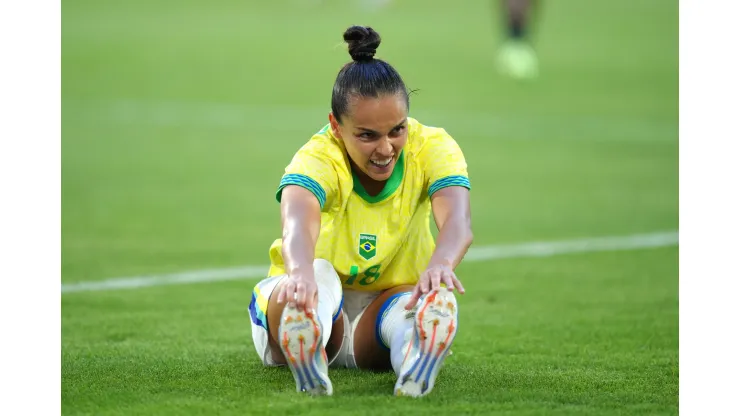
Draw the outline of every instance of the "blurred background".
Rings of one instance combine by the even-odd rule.
[[[62,280],[63,284],[209,268],[268,264],[268,245],[280,235],[278,206],[273,194],[294,152],[327,122],[332,84],[340,67],[350,59],[341,35],[350,24],[372,25],[383,37],[377,56],[394,65],[412,90],[411,115],[427,125],[443,127],[460,143],[469,163],[475,244],[482,245],[670,231],[678,229],[678,3],[665,0],[566,0],[539,2],[525,33],[537,61],[537,75],[515,78],[500,69],[511,29],[500,1],[392,0],[286,0],[264,1],[66,0],[62,5]],[[246,308],[253,281],[63,296],[63,405],[67,411],[98,409],[100,395],[114,397],[129,388],[115,380],[135,380],[148,372],[110,362],[112,356],[166,364],[166,356],[182,357],[184,350],[212,357],[229,345],[235,361],[225,366],[259,369],[250,344]],[[619,339],[634,336],[637,323],[651,319],[656,326],[642,329],[664,348],[665,366],[677,365],[677,248],[553,260],[546,265],[525,260],[463,267],[462,272],[486,302],[466,299],[470,311],[492,311],[499,335],[507,333],[506,313],[516,317],[518,349],[543,342],[541,310],[532,302],[559,298],[549,310],[565,328],[589,315],[599,317],[584,332],[629,322],[623,332],[608,332]],[[648,391],[657,402],[673,406],[672,394]],[[659,366],[669,393],[678,376]],[[634,365],[643,369],[657,363],[652,355]],[[576,339],[560,340],[551,346],[584,345]],[[506,294],[521,294],[516,305],[506,306]],[[538,327],[537,336],[526,337],[528,323]],[[282,385],[289,375],[270,373]],[[129,391],[121,404],[141,397]],[[568,308],[586,298],[595,303]],[[627,312],[614,305],[630,305]]]
[[[498,74],[496,61],[506,30],[499,3],[488,0],[449,1],[399,0],[374,9],[371,1],[129,1],[125,2],[69,0],[63,3],[63,278],[75,280],[181,268],[267,262],[267,246],[279,233],[278,208],[274,200],[275,186],[295,150],[327,122],[331,89],[338,70],[349,58],[340,35],[351,24],[372,25],[384,38],[377,55],[396,67],[413,90],[411,115],[429,125],[444,127],[459,141],[470,163],[477,243],[539,238],[604,235],[677,228],[677,147],[678,116],[677,3],[669,1],[610,1],[570,0],[541,4],[533,26],[533,40],[540,62],[540,77],[524,84]]]

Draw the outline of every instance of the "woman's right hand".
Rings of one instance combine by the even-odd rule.
[[[277,301],[280,303],[286,302],[291,306],[296,308],[300,311],[314,311],[316,306],[317,288],[313,269],[312,267],[304,272],[296,272],[289,275],[282,285]]]

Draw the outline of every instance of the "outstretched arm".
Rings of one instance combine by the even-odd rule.
[[[469,189],[459,186],[451,186],[439,190],[432,195],[432,208],[436,224],[439,230],[436,247],[426,270],[422,273],[406,308],[411,309],[421,296],[439,288],[442,282],[450,290],[456,289],[462,294],[466,291],[453,271],[462,260],[473,240],[471,224]]]
[[[437,247],[430,261],[430,265],[443,264],[454,270],[462,260],[473,240],[471,224],[469,189],[463,187],[455,186],[441,189],[432,196],[432,209],[436,224],[440,231],[437,238]]]
[[[320,231],[321,218],[320,214],[321,210],[319,202],[312,192],[300,186],[292,185],[283,188],[281,202],[282,232],[283,245],[282,252],[288,277],[278,296],[278,302],[288,301],[295,304],[300,311],[305,307],[308,311],[316,306],[315,299],[317,292],[313,266],[316,245]]]

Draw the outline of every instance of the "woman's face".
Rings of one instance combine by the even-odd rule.
[[[348,114],[341,115],[342,123],[338,122],[332,113],[329,117],[333,134],[343,141],[349,157],[357,169],[372,179],[378,181],[384,181],[389,178],[408,138],[408,108],[404,97],[400,94],[381,96],[377,98],[369,97],[352,97],[349,102],[349,109]]]

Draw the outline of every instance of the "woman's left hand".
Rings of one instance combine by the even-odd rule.
[[[456,288],[460,294],[465,294],[465,289],[451,268],[446,265],[430,265],[421,275],[412,293],[412,295],[405,309],[409,310],[413,308],[421,297],[432,291],[440,288],[440,284],[444,284],[449,290],[454,291]]]

